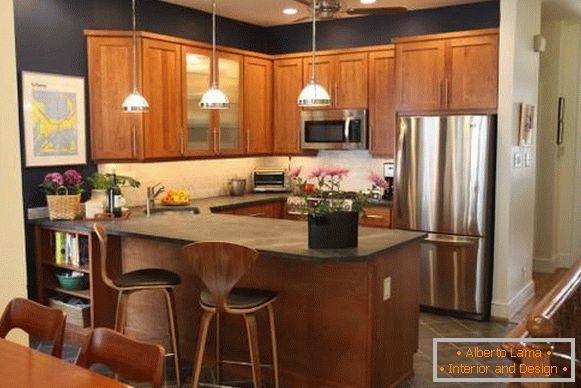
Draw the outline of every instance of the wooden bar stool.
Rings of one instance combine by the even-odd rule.
[[[197,348],[194,365],[192,386],[197,388],[200,384],[200,376],[209,326],[215,314],[217,323],[216,343],[217,373],[217,383],[220,384],[220,368],[222,364],[231,364],[248,365],[248,363],[220,360],[220,334],[219,321],[220,313],[242,315],[246,328],[251,362],[253,383],[256,388],[260,388],[262,383],[256,315],[259,310],[266,309],[269,321],[272,352],[272,363],[274,386],[279,388],[278,362],[274,315],[272,303],[277,298],[277,294],[271,291],[252,289],[233,288],[249,269],[258,259],[259,253],[254,249],[230,243],[220,242],[200,242],[187,245],[182,249],[182,253],[192,266],[207,288],[201,292],[199,301],[204,312],[201,319]]]
[[[173,355],[177,385],[181,387],[181,381],[177,319],[175,307],[175,300],[173,289],[182,283],[179,275],[173,272],[162,269],[155,268],[138,270],[125,273],[115,279],[111,279],[108,275],[107,270],[107,232],[105,226],[95,223],[94,229],[99,239],[101,261],[100,266],[102,279],[108,286],[118,291],[118,299],[115,320],[115,330],[124,334],[126,323],[126,312],[128,299],[131,294],[139,291],[148,290],[160,290],[164,295],[168,311],[168,319],[173,353],[169,353],[166,355]]]

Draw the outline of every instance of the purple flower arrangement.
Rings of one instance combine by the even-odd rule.
[[[62,174],[58,172],[53,172],[46,175],[43,181],[39,186],[40,191],[47,195],[75,195],[83,192],[82,186],[83,182],[83,179],[80,173],[75,170],[71,169],[66,171]]]

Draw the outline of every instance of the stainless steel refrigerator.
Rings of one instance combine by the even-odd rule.
[[[478,319],[488,318],[490,312],[492,259],[496,117],[485,115],[400,117],[397,128],[395,189],[394,198],[394,223],[396,228],[428,232],[428,236],[421,246],[421,305],[424,310],[440,310]]]

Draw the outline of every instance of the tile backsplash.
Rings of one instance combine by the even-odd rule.
[[[251,190],[251,173],[256,168],[289,168],[289,161],[291,166],[302,166],[305,174],[315,167],[323,165],[338,165],[347,167],[351,170],[343,185],[344,190],[359,190],[368,188],[370,184],[367,178],[371,170],[381,174],[384,160],[371,158],[367,151],[321,151],[317,157],[261,157],[226,159],[218,159],[148,163],[99,164],[99,172],[115,172],[121,175],[129,175],[141,181],[141,187],[137,189],[131,188],[123,188],[123,193],[129,206],[144,205],[146,195],[146,187],[160,182],[168,189],[182,189],[188,192],[194,198],[201,198],[228,195],[228,181],[233,178],[247,178],[247,190]]]

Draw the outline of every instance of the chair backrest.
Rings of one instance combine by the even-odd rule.
[[[26,299],[20,298],[16,298],[9,302],[5,309],[0,322],[0,337],[3,338],[13,329],[21,329],[37,340],[52,343],[52,355],[56,357],[60,358],[62,354],[63,341],[66,321],[66,314],[61,310],[48,307]]]
[[[111,288],[117,289],[113,282],[109,276],[107,270],[108,243],[108,237],[106,228],[102,224],[96,223],[92,226],[99,240],[100,254],[100,269],[101,277],[105,284]]]
[[[186,246],[182,248],[182,254],[188,261],[209,291],[213,296],[217,309],[223,311],[228,309],[226,302],[231,291],[237,283],[242,277],[258,259],[259,254],[255,249],[231,243],[221,242],[198,242]]]
[[[162,387],[164,356],[164,349],[158,345],[139,342],[107,328],[95,328],[89,335],[83,344],[76,364],[87,369],[96,364],[102,364],[108,367],[111,371],[132,382],[146,382],[151,384],[153,388],[158,388]]]

